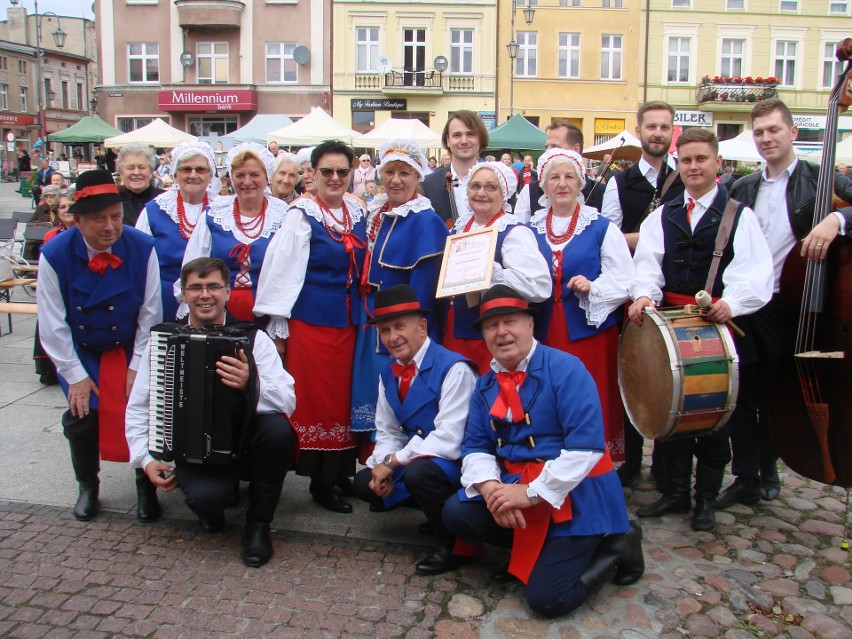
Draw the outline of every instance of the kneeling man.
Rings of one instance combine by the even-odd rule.
[[[538,343],[533,336],[534,312],[520,294],[505,285],[495,285],[483,296],[475,329],[480,330],[493,357],[490,371],[479,379],[473,395],[462,448],[462,491],[445,503],[444,524],[450,532],[469,542],[487,542],[512,548],[508,572],[527,584],[527,602],[533,610],[547,617],[561,616],[579,606],[607,580],[623,586],[637,581],[644,572],[640,527],[628,521],[622,489],[605,445],[601,405],[593,379],[576,357]]]
[[[245,328],[253,345],[251,356],[241,351],[238,358],[222,356],[217,364],[217,373],[224,384],[232,388],[248,392],[250,373],[249,357],[253,359],[257,372],[257,400],[251,432],[240,464],[232,466],[199,465],[177,462],[174,467],[154,459],[148,451],[150,346],[144,357],[127,407],[126,433],[133,465],[144,470],[149,479],[161,490],[168,492],[179,486],[184,493],[187,504],[199,517],[202,528],[209,532],[218,532],[224,525],[224,508],[233,498],[235,484],[241,476],[249,478],[249,498],[242,560],[250,567],[260,567],[272,557],[270,525],[279,500],[286,472],[292,465],[294,438],[286,416],[295,409],[294,380],[284,369],[273,342],[265,333],[242,323],[239,328]],[[184,299],[189,307],[188,324],[199,327],[237,323],[231,317],[226,318],[225,307],[230,296],[230,274],[225,262],[216,258],[197,258],[184,265],[181,272],[181,285]],[[252,399],[247,410],[255,407]]]
[[[374,452],[355,479],[356,495],[370,504],[373,511],[383,511],[405,504],[422,509],[442,545],[432,554],[416,565],[416,573],[423,575],[440,574],[457,566],[462,558],[453,554],[454,538],[443,526],[442,513],[444,502],[459,489],[461,472],[459,458],[470,399],[476,379],[470,362],[430,340],[427,334],[427,310],[422,308],[413,289],[407,285],[398,285],[379,291],[376,295],[373,323],[383,344],[395,360],[383,370],[380,377],[376,417],[377,439]]]

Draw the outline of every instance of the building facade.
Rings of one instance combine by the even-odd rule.
[[[835,46],[852,31],[850,0],[650,0],[640,22],[641,46],[648,49],[648,63],[642,71],[638,101],[661,99],[671,103],[677,111],[677,122],[683,126],[704,126],[713,129],[721,139],[728,139],[751,127],[749,113],[755,102],[765,97],[779,96],[790,108],[799,129],[799,145],[808,148],[821,148],[829,92],[842,68],[834,57]],[[840,131],[852,131],[852,117],[840,117]]]
[[[494,0],[472,0],[462,3],[442,1],[365,2],[357,0],[336,0],[334,4],[333,97],[333,114],[335,119],[360,132],[368,132],[391,117],[419,119],[436,132],[441,131],[450,113],[463,109],[477,111],[491,128],[495,120],[494,102],[496,86],[495,35],[498,3]]]
[[[101,58],[97,91],[98,111],[103,119],[124,131],[131,131],[159,116],[174,127],[199,136],[227,135],[247,123],[257,112],[301,117],[317,105],[329,109],[330,0],[96,0],[96,18]]]
[[[639,36],[639,0],[519,0],[515,3],[503,0],[500,4],[497,50],[498,64],[498,121],[504,122],[512,112],[520,113],[543,129],[556,117],[573,121],[583,131],[586,146],[606,141],[626,128],[632,132],[635,126],[636,96],[642,57]],[[517,43],[517,54],[513,70],[507,44]],[[527,23],[527,1],[534,12],[531,23]]]

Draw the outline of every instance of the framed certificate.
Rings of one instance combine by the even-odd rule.
[[[482,228],[470,232],[453,235],[447,237],[436,294],[438,298],[484,291],[490,287],[498,234],[496,228]]]

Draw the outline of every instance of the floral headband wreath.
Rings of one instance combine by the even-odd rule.
[[[379,147],[380,168],[391,162],[398,161],[404,162],[416,170],[421,181],[423,181],[426,167],[428,163],[418,144],[410,139],[397,138],[389,141]]]

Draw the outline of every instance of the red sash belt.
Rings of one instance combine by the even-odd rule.
[[[571,495],[567,495],[560,509],[554,509],[548,502],[541,500],[535,505],[522,511],[527,527],[515,529],[508,572],[526,584],[546,540],[551,517],[556,524],[572,520]],[[508,473],[521,475],[520,484],[529,484],[541,474],[545,462],[512,462],[503,460],[503,465]],[[609,453],[605,452],[603,456],[585,477],[594,477],[605,474],[614,468]]]
[[[663,298],[663,304],[667,306],[684,306],[688,304],[696,305],[696,301],[694,296],[679,293],[665,292]],[[712,297],[712,303],[714,303],[720,299],[719,297]]]
[[[124,347],[120,346],[102,353],[100,361],[99,378],[99,407],[98,412],[100,457],[106,461],[129,462],[129,450],[125,434],[126,388],[128,364]]]

